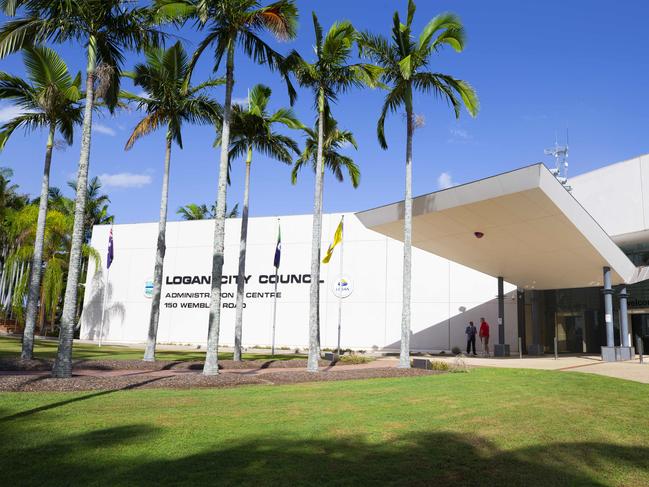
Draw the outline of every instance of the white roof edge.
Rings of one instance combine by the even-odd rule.
[[[542,162],[529,166],[443,190],[426,194],[413,198],[413,217],[430,212],[439,211],[459,205],[469,204],[535,188],[539,188],[548,196],[575,227],[591,244],[596,251],[619,277],[621,281],[629,284],[649,278],[649,270],[643,271],[635,266],[599,224],[575,198],[563,187]],[[375,228],[404,218],[404,200],[395,203],[355,213],[360,220],[367,228]]]
[[[432,211],[440,211],[457,205],[458,196],[462,196],[462,204],[468,204],[480,201],[486,198],[476,196],[481,192],[476,191],[476,187],[484,187],[491,190],[492,198],[506,194],[518,192],[533,188],[538,186],[539,176],[542,169],[548,170],[543,163],[536,163],[520,168],[455,186],[413,197],[413,217]],[[354,213],[366,227],[373,227],[404,218],[405,204],[403,200]],[[503,191],[503,180],[508,180],[512,186],[507,191]],[[525,173],[526,180],[521,180],[521,173]]]

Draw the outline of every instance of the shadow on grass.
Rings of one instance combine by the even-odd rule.
[[[325,439],[307,439],[259,437],[240,442],[216,443],[191,455],[183,450],[195,448],[191,436],[207,434],[201,431],[187,432],[171,437],[168,431],[156,426],[132,425],[99,429],[79,434],[54,436],[33,426],[30,422],[11,422],[0,429],[0,439],[5,446],[0,457],[0,467],[8,485],[135,485],[139,486],[256,485],[459,485],[563,486],[647,485],[649,478],[649,448],[592,442],[553,443],[504,451],[482,437],[440,432],[412,434],[394,437],[378,442],[370,442],[360,437]]]
[[[165,377],[155,377],[134,384],[130,384],[121,388],[109,390],[103,390],[80,396],[76,396],[62,401],[55,402],[6,416],[0,416],[0,425],[5,425],[13,420],[30,416],[37,413],[54,409],[74,403],[83,401],[111,394],[118,391],[122,391],[136,389],[147,384],[157,382]],[[56,380],[66,380],[64,379],[53,379],[48,376],[40,376],[34,378],[27,382],[28,383],[49,379]]]

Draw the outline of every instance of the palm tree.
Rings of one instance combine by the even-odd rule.
[[[339,151],[347,146],[358,147],[352,132],[339,129],[337,121],[327,112],[325,122],[323,145],[323,159],[322,172],[327,167],[338,181],[342,182],[344,178],[343,171],[347,172],[353,187],[357,188],[360,183],[360,170],[351,157],[343,155]],[[306,165],[311,165],[315,173],[317,162],[318,130],[317,123],[315,129],[306,129],[307,137],[305,148],[293,167],[291,174],[292,184],[296,184],[299,171]]]
[[[36,291],[40,299],[40,307],[39,318],[41,334],[45,334],[45,326],[48,316],[52,325],[54,324],[60,300],[64,290],[64,275],[68,269],[68,257],[70,248],[74,214],[62,212],[55,208],[49,208],[46,218],[45,230],[41,244],[42,250],[42,262],[44,266],[42,278]],[[29,265],[33,255],[38,232],[37,221],[40,214],[39,205],[34,203],[26,206],[15,212],[12,222],[11,233],[17,244],[15,250],[7,257],[12,266],[24,268]],[[23,273],[22,277],[18,280],[12,294],[11,304],[14,314],[18,319],[22,319],[26,313],[25,300],[29,307],[29,291],[28,273]],[[100,264],[97,251],[84,243],[82,250],[84,257],[94,259],[96,267]]]
[[[75,205],[75,214],[68,275],[64,302],[58,351],[52,372],[54,377],[70,377],[72,365],[72,346],[82,252],[88,171],[93,109],[96,97],[102,97],[110,110],[117,105],[120,81],[120,68],[124,58],[123,49],[137,50],[152,42],[157,42],[160,34],[150,27],[150,12],[147,8],[131,7],[132,2],[125,0],[3,0],[0,4],[6,15],[15,16],[19,8],[26,10],[24,17],[6,22],[0,30],[0,59],[27,46],[48,42],[62,43],[72,41],[84,44],[87,58],[85,100],[77,180],[78,184]]]
[[[225,98],[223,106],[223,124],[221,132],[221,145],[214,238],[211,287],[211,295],[206,358],[203,373],[207,375],[218,375],[218,340],[220,328],[221,304],[221,280],[223,265],[225,222],[225,207],[227,192],[228,159],[230,142],[230,123],[236,47],[240,46],[246,55],[258,63],[266,65],[272,70],[279,70],[284,76],[288,84],[291,103],[295,95],[284,68],[284,58],[272,49],[259,35],[267,31],[280,40],[294,38],[296,34],[297,18],[297,9],[293,0],[280,0],[263,7],[258,0],[157,0],[158,12],[162,17],[175,19],[194,18],[199,28],[208,30],[206,37],[201,41],[194,55],[193,64],[209,46],[214,46],[215,62],[215,70],[226,55],[226,75]]]
[[[57,129],[69,145],[73,139],[74,126],[82,121],[80,100],[84,97],[80,90],[81,77],[80,72],[72,79],[66,64],[51,48],[37,47],[24,51],[24,61],[29,82],[0,71],[0,99],[10,100],[24,111],[0,127],[0,150],[16,129],[23,128],[29,131],[44,127],[48,132],[38,214],[29,281],[25,326],[23,335],[21,358],[28,360],[33,358],[34,333],[43,266],[43,246],[48,205],[49,181],[54,139]]]
[[[305,128],[297,118],[290,108],[281,108],[271,114],[266,111],[272,91],[266,86],[259,84],[252,88],[249,94],[247,107],[236,105],[232,109],[231,119],[230,160],[245,156],[245,171],[243,205],[240,238],[240,246],[238,270],[235,327],[234,360],[241,361],[242,320],[243,310],[243,301],[245,285],[245,270],[248,224],[250,178],[253,149],[286,164],[292,164],[292,152],[299,155],[299,149],[297,143],[289,137],[273,131],[273,125],[280,124],[292,129],[301,129]],[[221,132],[223,124],[217,124],[217,131]],[[220,136],[217,140],[217,145],[221,144]]]
[[[143,361],[155,361],[155,353],[163,275],[164,258],[166,250],[166,227],[172,142],[175,142],[182,150],[182,123],[192,123],[207,124],[215,121],[220,110],[216,103],[203,93],[208,88],[222,84],[222,80],[209,80],[192,87],[190,83],[190,68],[188,56],[179,41],[168,49],[157,48],[146,50],[146,64],[138,64],[133,72],[127,75],[133,79],[135,85],[145,89],[146,95],[140,96],[125,92],[121,93],[125,99],[137,103],[139,109],[145,112],[146,116],[139,121],[126,144],[126,150],[131,149],[137,140],[161,127],[166,127],[165,144],[165,154],[161,201],[151,309],[147,343]]]
[[[114,219],[113,215],[108,214],[108,205],[111,201],[108,195],[101,192],[103,186],[99,177],[96,176],[88,181],[86,193],[86,204],[84,220],[84,243],[89,244],[92,236],[92,230],[95,225],[103,225],[112,223]],[[76,195],[77,187],[76,181],[68,181],[67,186],[73,190]],[[61,202],[69,208],[70,204],[69,198],[63,198]],[[73,214],[74,210],[74,204],[67,211]],[[55,195],[50,192],[50,200]]]
[[[357,40],[357,34],[351,23],[346,21],[333,24],[325,36],[314,12],[313,19],[316,41],[315,49],[316,59],[314,63],[308,63],[294,50],[287,59],[287,65],[291,68],[300,84],[311,89],[314,93],[318,115],[318,135],[313,220],[311,267],[309,332],[309,355],[307,369],[311,372],[317,372],[319,356],[318,344],[319,340],[319,299],[320,265],[323,180],[323,159],[326,112],[330,103],[335,101],[339,93],[347,91],[353,87],[360,87],[366,85],[373,86],[378,75],[377,67],[367,64],[348,64],[354,42]]]
[[[207,204],[199,204],[191,203],[179,208],[176,212],[184,220],[195,220],[214,219],[216,212],[216,204],[212,205],[208,208]],[[238,218],[238,204],[236,204],[229,212],[226,204],[226,218]]]
[[[11,314],[10,306],[8,310],[9,301],[15,281],[16,268],[8,261],[9,257],[15,250],[17,246],[13,234],[12,228],[16,213],[28,203],[28,197],[18,193],[18,185],[12,183],[11,180],[13,173],[12,169],[0,167],[0,316],[4,315],[7,310]]]
[[[94,225],[105,225],[114,223],[114,216],[109,213],[108,206],[110,199],[108,195],[101,192],[102,186],[101,180],[96,175],[87,183],[84,223],[83,243],[89,246],[91,239]],[[86,280],[89,260],[86,254],[82,252],[75,318],[74,322],[78,323],[81,315],[85,289],[84,284]],[[64,213],[73,216],[75,207],[75,202],[63,196],[58,188],[53,188],[50,192],[50,200],[54,206]],[[76,193],[77,189],[76,181],[68,181],[67,185]]]
[[[451,46],[457,53],[464,49],[465,33],[460,19],[453,14],[446,13],[435,16],[425,27],[417,40],[412,36],[411,27],[416,7],[413,0],[409,0],[406,24],[402,24],[397,11],[394,15],[391,43],[383,37],[367,33],[362,34],[360,43],[363,54],[383,68],[382,81],[389,87],[377,126],[378,141],[383,149],[388,149],[383,125],[388,114],[405,107],[407,128],[404,227],[403,291],[400,367],[410,368],[409,348],[410,332],[411,261],[412,223],[412,143],[415,126],[413,102],[413,91],[419,91],[425,94],[433,94],[447,101],[453,109],[457,119],[463,105],[473,117],[477,114],[479,106],[477,95],[469,84],[446,74],[428,71],[432,56],[446,46]]]

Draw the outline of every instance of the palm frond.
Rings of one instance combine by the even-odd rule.
[[[138,139],[158,129],[164,121],[159,112],[148,113],[141,121],[140,119],[129,138],[125,146],[125,150],[130,150]]]
[[[402,82],[393,87],[388,93],[385,98],[377,124],[377,138],[382,149],[387,149],[388,147],[387,141],[385,135],[385,121],[389,113],[394,113],[402,106],[406,106],[408,95],[408,88],[406,83]]]

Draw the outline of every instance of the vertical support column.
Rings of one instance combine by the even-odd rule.
[[[620,322],[621,332],[621,346],[626,347],[630,347],[628,325],[628,318],[627,299],[628,295],[627,293],[626,286],[624,286],[620,289],[619,296]]]
[[[616,355],[614,343],[613,310],[613,304],[612,299],[613,291],[611,281],[611,269],[608,267],[603,267],[603,277],[604,287],[603,291],[604,299],[604,309],[607,345],[601,348],[602,360],[609,362],[616,361]]]
[[[517,290],[517,312],[518,326],[519,348],[519,354],[527,353],[526,348],[528,338],[526,335],[526,315],[525,308],[526,304],[525,299],[525,293],[523,289],[519,288]]]
[[[510,356],[510,348],[508,344],[505,344],[505,327],[504,304],[504,280],[502,276],[498,276],[498,293],[497,297],[498,303],[498,343],[494,347],[494,354],[496,357],[501,356]]]
[[[531,305],[532,333],[532,342],[528,347],[528,354],[530,355],[539,356],[544,355],[544,348],[541,342],[541,323],[540,316],[541,312],[540,305],[540,298],[539,291],[530,291]]]
[[[505,341],[504,316],[504,282],[503,277],[499,276],[498,278],[498,345],[504,345]]]
[[[620,289],[618,296],[619,296],[620,322],[621,337],[620,346],[620,353],[619,355],[621,360],[632,360],[635,354],[631,342],[629,334],[628,318],[627,299],[628,296],[626,286],[623,285]]]
[[[613,306],[612,299],[613,291],[611,283],[611,271],[609,267],[603,267],[604,279],[604,288],[603,292],[604,296],[604,305],[605,317],[606,333],[607,347],[614,347],[614,337],[613,314]]]

